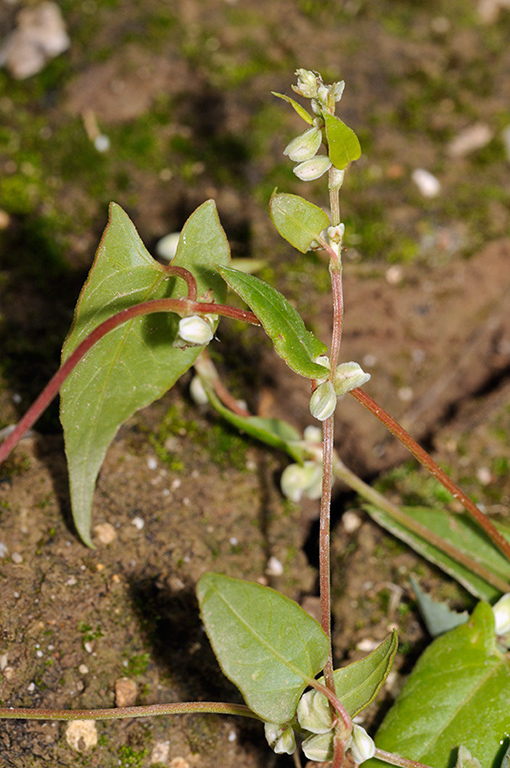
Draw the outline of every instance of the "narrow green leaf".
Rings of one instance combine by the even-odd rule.
[[[281,293],[255,276],[246,274],[227,267],[221,267],[219,271],[227,283],[250,307],[259,319],[265,331],[273,342],[276,351],[285,361],[290,368],[299,374],[308,378],[323,378],[330,372],[323,366],[313,362],[318,356],[327,353],[327,347],[310,332],[306,328],[300,315]]]
[[[272,92],[272,96],[273,95],[289,103],[294,109],[301,118],[306,122],[311,125],[313,124],[313,118],[300,104],[290,97],[276,92]]]
[[[207,394],[212,405],[221,415],[227,421],[239,430],[272,447],[285,452],[301,464],[304,459],[304,450],[300,446],[301,436],[289,423],[283,420],[270,418],[263,418],[254,416],[244,417],[237,414],[225,407],[210,388],[206,386]]]
[[[501,747],[510,730],[510,660],[507,654],[499,653],[496,647],[492,609],[487,603],[479,603],[469,622],[436,639],[426,650],[417,663],[402,692],[384,720],[375,737],[377,747],[437,768],[447,768],[453,764],[457,748],[462,745],[476,757],[484,768],[493,768],[497,755],[501,760]],[[386,764],[374,759],[364,764],[368,768],[380,768]]]
[[[241,691],[249,707],[264,720],[276,723],[288,722],[294,716],[299,698],[310,680],[325,666],[328,650],[328,641],[320,625],[294,602],[280,593],[258,584],[207,572],[200,579],[196,588],[203,621],[216,656],[225,674]]]
[[[107,449],[120,425],[136,411],[157,399],[191,366],[202,348],[174,349],[172,345],[177,329],[178,316],[167,313],[137,318],[109,333],[88,352],[61,388],[61,419],[64,429],[74,521],[82,540],[91,546],[90,532],[91,510],[95,482]],[[186,287],[182,279],[169,278],[163,266],[154,260],[145,248],[129,218],[117,204],[111,204],[108,223],[90,272],[79,298],[72,327],[63,348],[64,361],[83,339],[102,322],[122,309],[150,299],[186,296]],[[218,302],[225,301],[225,285],[217,271],[218,264],[229,264],[229,248],[212,200],[199,207],[185,224],[172,265],[187,267],[196,277],[199,296],[210,289]]]
[[[350,163],[358,159],[361,155],[361,147],[358,139],[354,131],[344,124],[338,117],[328,114],[324,114],[326,134],[328,145],[328,155],[332,163],[337,169],[342,170],[346,168]]]
[[[438,636],[468,621],[469,617],[467,610],[461,613],[451,610],[445,602],[437,601],[421,590],[415,579],[411,577],[410,582],[416,596],[418,605],[421,615],[428,630],[432,637]]]
[[[494,546],[482,530],[466,516],[447,514],[442,510],[418,507],[407,507],[402,510],[412,518],[453,545],[461,552],[469,556],[497,576],[506,581],[510,581],[510,564],[506,559]],[[454,578],[472,594],[481,599],[492,601],[501,596],[501,591],[435,547],[375,506],[368,504],[363,505],[373,519],[386,529],[405,542],[421,555],[438,566]],[[510,541],[510,528],[502,524],[495,523],[503,535]]]
[[[322,209],[299,196],[291,194],[279,193],[275,190],[270,200],[270,212],[271,218],[279,234],[301,252],[305,253],[310,249],[312,242],[317,240],[321,232],[329,226],[329,220],[327,215]]]

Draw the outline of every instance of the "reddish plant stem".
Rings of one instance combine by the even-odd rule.
[[[63,721],[76,720],[107,720],[146,717],[152,716],[201,713],[206,713],[234,715],[261,720],[261,718],[244,705],[218,702],[182,702],[178,703],[160,704],[119,708],[66,710],[38,708],[38,709],[6,707],[0,708],[0,719],[59,720]]]
[[[376,748],[375,753],[375,757],[385,762],[400,768],[428,768],[430,767],[417,761],[405,758],[395,754]]]
[[[322,491],[320,507],[319,560],[319,574],[321,617],[321,626],[328,639],[329,646],[328,651],[328,657],[324,670],[324,677],[327,688],[334,692],[333,664],[331,634],[331,595],[330,562],[330,512],[332,492],[333,461],[334,425],[334,415],[323,421],[323,462]]]
[[[342,767],[345,755],[345,746],[344,742],[340,736],[335,734],[334,739],[334,754],[331,766],[331,768],[340,768]]]
[[[333,304],[334,318],[330,354],[331,370],[333,374],[338,364],[342,333],[344,307],[343,296],[342,273],[342,265],[338,258],[334,263],[332,259],[329,266],[333,293]]]
[[[174,275],[182,278],[186,283],[188,292],[187,299],[191,301],[196,301],[198,294],[197,282],[194,276],[190,271],[183,267],[175,266],[171,264],[164,267],[165,272],[169,275]]]
[[[454,498],[461,502],[470,517],[478,523],[495,545],[506,557],[510,560],[510,544],[483,513],[479,510],[469,497],[458,487],[429,455],[389,414],[361,389],[357,388],[350,393],[366,408],[377,417],[398,440],[403,443],[415,458],[452,494]]]
[[[54,398],[65,380],[85,354],[105,335],[119,326],[139,316],[160,312],[171,312],[179,314],[213,314],[226,316],[256,324],[260,324],[258,319],[253,313],[224,305],[218,305],[212,302],[205,303],[190,301],[183,299],[158,299],[141,303],[127,308],[109,318],[94,329],[75,349],[59,369],[26,413],[18,423],[13,431],[0,446],[0,463],[6,458],[24,434],[37,420]]]

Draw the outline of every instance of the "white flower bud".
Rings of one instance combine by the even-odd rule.
[[[288,465],[283,472],[280,483],[283,494],[292,501],[299,502],[304,492],[310,498],[320,498],[321,492],[322,470],[320,465],[312,461],[306,461],[303,465],[295,464]],[[319,484],[319,494],[315,496],[318,482]],[[310,493],[315,494],[310,496]]]
[[[353,723],[353,728],[352,735],[349,747],[356,763],[359,764],[371,758],[375,755],[375,743],[363,727]]]
[[[328,380],[319,385],[312,395],[310,402],[310,411],[312,416],[320,421],[324,421],[332,415],[336,406],[337,398],[332,382]]]
[[[510,633],[510,593],[506,593],[493,607],[493,610],[495,622],[495,630],[496,634],[502,636]]]
[[[334,242],[341,243],[342,241],[345,230],[345,226],[342,222],[338,225],[329,227],[327,231],[328,236],[329,240]]]
[[[324,155],[319,155],[311,159],[303,162],[294,167],[293,171],[298,178],[304,181],[311,181],[319,178],[331,168],[332,164],[330,159]]]
[[[199,376],[194,376],[190,384],[190,395],[194,402],[198,405],[206,405],[209,401],[206,391]]]
[[[335,101],[335,102],[339,102],[342,96],[345,86],[345,81],[342,80],[337,82],[332,85],[332,89]]]
[[[293,139],[283,150],[283,154],[288,156],[293,162],[300,162],[312,159],[316,154],[322,142],[322,131],[317,127],[312,127],[304,132],[299,136]]]
[[[269,745],[276,754],[293,754],[296,748],[295,738],[293,729],[287,725],[282,725],[274,723],[266,722],[264,728],[266,739]]]
[[[302,695],[297,708],[297,715],[298,721],[302,728],[313,733],[318,734],[326,733],[332,729],[333,725],[333,719],[331,710],[327,698],[320,692],[316,690],[311,690]]]
[[[293,90],[305,98],[316,98],[318,91],[318,84],[320,82],[314,72],[303,69],[299,69],[294,73],[298,78],[297,86],[292,86]]]
[[[334,390],[337,396],[343,395],[356,388],[361,386],[370,380],[370,374],[364,372],[357,362],[348,362],[339,365],[335,371],[334,380]]]
[[[331,760],[333,757],[333,732],[331,732],[309,736],[302,744],[302,749],[306,757],[310,760],[318,762],[325,762]]]
[[[318,90],[318,98],[322,105],[327,108],[328,104],[328,98],[330,91],[331,86],[328,86],[321,84]]]
[[[197,315],[182,318],[179,322],[179,335],[182,340],[191,344],[198,345],[204,345],[211,341],[214,335],[212,328],[207,320]]]

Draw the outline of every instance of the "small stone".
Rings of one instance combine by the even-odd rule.
[[[398,398],[403,402],[411,402],[413,398],[414,394],[412,388],[404,386],[398,389],[397,394]]]
[[[97,544],[109,545],[117,538],[117,533],[114,527],[109,523],[102,523],[94,526],[94,532]]]
[[[131,520],[132,524],[134,525],[137,530],[141,531],[144,527],[145,523],[143,519],[139,516],[137,516]]]
[[[387,283],[391,285],[397,285],[401,283],[404,275],[402,267],[398,265],[392,265],[386,270],[385,277]]]
[[[182,757],[178,756],[180,757],[177,757],[173,758],[170,764],[170,768],[190,768],[190,766],[189,762]]]
[[[157,741],[154,746],[151,753],[150,760],[151,764],[160,763],[165,764],[168,760],[170,749],[170,741]]]
[[[352,511],[348,511],[343,514],[342,518],[342,522],[343,526],[347,533],[352,533],[360,527],[361,523],[361,519],[358,514]]]
[[[95,721],[91,720],[76,720],[70,722],[67,727],[65,734],[68,745],[77,752],[83,752],[97,745],[98,737],[96,725]]]
[[[157,459],[153,456],[149,456],[147,459],[147,465],[150,470],[154,470],[157,469],[158,465]]]
[[[282,563],[275,557],[271,556],[268,561],[266,566],[265,573],[270,576],[280,576],[283,574],[284,570]]]
[[[492,474],[489,468],[482,466],[476,471],[476,475],[478,480],[481,484],[485,486],[490,484],[492,480]]]
[[[8,549],[7,545],[3,542],[0,542],[0,558],[4,558],[6,557],[8,553]]]
[[[14,562],[16,564],[20,564],[23,562],[23,558],[21,554],[17,552],[16,552],[11,555],[12,562]]]
[[[89,670],[87,666],[85,664],[81,664],[78,668],[78,671],[83,675],[88,674]]]
[[[431,173],[424,169],[419,168],[412,172],[412,178],[422,195],[429,198],[435,197],[441,192],[441,185],[438,179]]]
[[[110,146],[110,140],[108,136],[104,134],[99,134],[94,140],[94,147],[98,152],[103,153],[109,150]]]
[[[482,123],[475,123],[462,131],[450,142],[447,148],[448,155],[453,158],[464,157],[485,146],[492,140],[494,134],[490,127],[486,124]]]
[[[124,677],[116,680],[115,685],[115,703],[117,707],[125,707],[132,706],[135,704],[138,692],[137,684],[129,678]]]

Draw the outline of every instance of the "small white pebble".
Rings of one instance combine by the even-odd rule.
[[[108,151],[110,147],[110,140],[108,136],[104,134],[99,134],[94,140],[94,146],[97,151],[101,153]]]
[[[34,682],[32,682],[27,686],[27,690],[31,693],[34,692],[36,687]]]
[[[150,470],[154,470],[158,468],[158,463],[156,458],[150,455],[147,459],[147,465]]]
[[[76,577],[72,576],[65,582],[66,587],[67,586],[73,586],[77,584],[77,580]]]
[[[371,652],[377,648],[379,644],[376,640],[365,638],[355,645],[357,649],[366,652]]]
[[[14,393],[12,396],[12,401],[16,404],[20,404],[22,400],[22,398],[20,394],[18,393]]]
[[[36,656],[39,658],[43,657],[43,651],[39,650],[36,651]]]
[[[233,742],[235,741],[237,737],[236,733],[233,729],[229,731],[228,737],[228,741],[232,743]]]
[[[377,361],[377,357],[373,354],[368,353],[362,358],[363,367],[372,367],[376,365]]]
[[[17,599],[20,597],[20,593],[16,591],[13,594],[14,598]]]
[[[165,764],[167,763],[170,751],[170,741],[157,741],[152,750],[150,758],[150,763],[153,764],[158,763]]]
[[[236,546],[239,543],[237,538],[235,537],[231,537],[229,540],[229,541],[232,546]]]
[[[8,656],[7,654],[4,654],[0,655],[0,670],[2,671],[7,667],[8,661]]]
[[[76,720],[70,722],[66,728],[66,740],[69,746],[76,751],[83,752],[97,745],[98,737],[96,725],[95,721],[91,720],[90,721]]]
[[[343,514],[342,519],[342,523],[344,528],[348,533],[352,533],[360,527],[361,523],[361,519],[358,514],[352,511],[348,511]]]
[[[93,647],[91,642],[88,641],[84,643],[84,648],[87,652],[87,653],[91,654],[93,650]]]
[[[180,487],[182,482],[180,478],[177,478],[173,480],[171,484],[171,491],[175,491],[176,490]]]
[[[17,564],[21,564],[23,562],[23,558],[21,554],[16,552],[14,553],[13,553],[11,558],[13,562]]]
[[[265,571],[266,574],[272,576],[279,576],[283,574],[284,570],[282,563],[275,557],[271,556],[268,561]]]
[[[109,523],[100,523],[94,527],[94,532],[97,542],[97,543],[107,545],[113,542],[117,538],[117,533],[114,527]]]
[[[7,556],[8,552],[8,548],[5,543],[1,542],[0,543],[0,558],[4,558]]]
[[[142,517],[136,516],[136,517],[132,519],[131,523],[140,531],[144,528],[145,523]]]
[[[478,481],[483,485],[487,485],[491,483],[492,479],[492,473],[488,467],[481,467],[477,469],[476,474]]]
[[[86,665],[82,663],[79,667],[78,670],[82,675],[88,674],[89,670],[87,666]]]
[[[430,198],[435,197],[441,192],[441,185],[438,179],[432,174],[424,169],[419,168],[413,171],[412,175],[412,179],[417,186],[422,195]]]
[[[399,399],[403,402],[411,402],[413,398],[413,391],[411,387],[404,386],[398,389],[397,395]]]
[[[386,282],[391,285],[397,285],[402,281],[404,274],[402,267],[398,265],[392,265],[386,270],[385,275]]]
[[[466,156],[479,149],[487,145],[492,139],[494,134],[492,130],[487,124],[481,123],[476,123],[462,130],[450,143],[447,148],[447,152],[449,156],[454,158]]]

